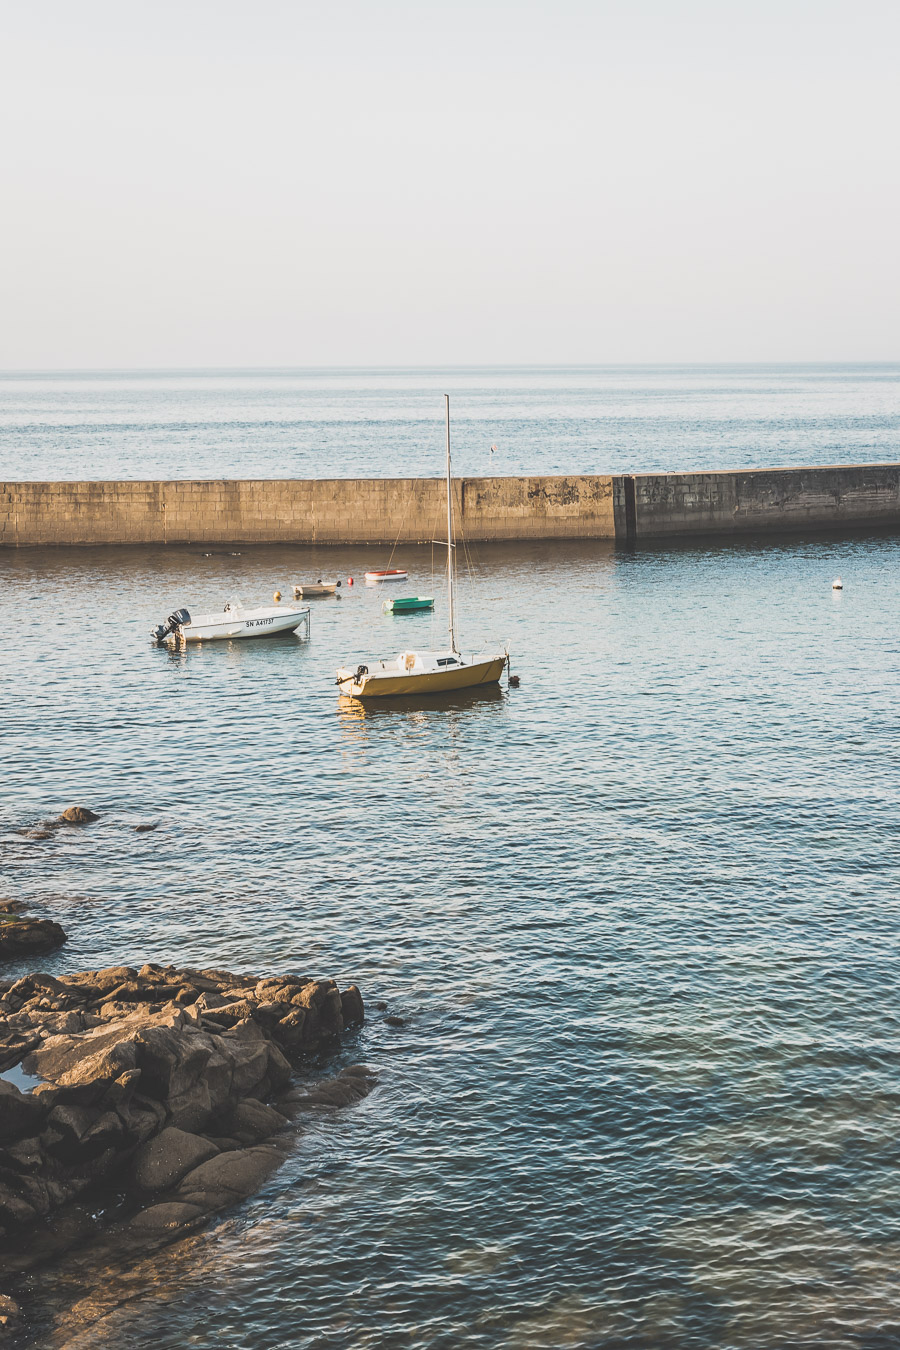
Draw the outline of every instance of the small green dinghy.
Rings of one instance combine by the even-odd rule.
[[[434,606],[434,597],[417,597],[402,597],[385,600],[383,604],[383,612],[397,614],[425,610],[432,610]]]

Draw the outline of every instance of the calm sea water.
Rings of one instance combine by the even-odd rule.
[[[466,475],[533,473],[629,472],[895,460],[900,452],[900,364],[860,366],[734,366],[221,371],[0,374],[0,480],[67,478],[282,477],[433,475],[440,471],[443,448],[443,393],[452,394],[457,472]]]
[[[146,631],[179,603],[201,609],[234,595],[257,600],[304,577],[361,575],[374,551],[269,549],[205,558],[199,550],[24,551],[2,555],[3,785],[0,837],[6,892],[43,906],[70,930],[69,947],[41,962],[50,971],[153,958],[265,972],[296,968],[361,983],[371,1014],[336,1062],[366,1061],[379,1072],[379,1088],[358,1107],[312,1120],[267,1189],[192,1243],[134,1270],[65,1268],[36,1279],[34,1346],[66,1343],[56,1321],[74,1300],[97,1322],[72,1347],[162,1350],[390,1349],[793,1350],[795,1346],[887,1350],[900,1344],[900,716],[897,709],[900,540],[862,535],[618,550],[603,543],[482,548],[460,604],[465,639],[509,638],[520,689],[379,708],[341,702],[331,681],[337,663],[427,642],[442,616],[384,617],[380,593],[358,585],[314,607],[311,641],[287,638],[172,653],[150,647]],[[836,456],[888,446],[865,401],[821,430]],[[18,831],[76,801],[102,812],[97,825],[32,841]],[[407,549],[411,593],[432,586],[430,550]],[[138,432],[125,438],[131,472],[173,472],[172,459],[137,464]],[[248,471],[232,424],[221,471]],[[887,418],[887,377],[869,373],[870,387]],[[392,1029],[373,1005],[383,998],[406,1022]],[[762,441],[751,459],[798,458]]]

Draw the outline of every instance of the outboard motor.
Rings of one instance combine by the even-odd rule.
[[[164,624],[158,625],[151,633],[151,638],[158,643],[161,643],[180,626],[189,624],[191,620],[190,612],[183,608],[173,612]]]

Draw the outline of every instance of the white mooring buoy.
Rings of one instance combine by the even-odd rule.
[[[843,590],[843,585],[842,580],[840,577],[836,577],[832,584],[832,590]]]

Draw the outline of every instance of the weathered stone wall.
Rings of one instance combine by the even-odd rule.
[[[439,479],[229,480],[26,482],[0,484],[0,546],[168,543],[365,543],[424,542],[446,536],[446,481]],[[614,537],[611,476],[505,477],[455,480],[456,526],[462,538],[481,540]]]
[[[900,464],[876,464],[704,473],[641,474],[614,478],[614,510],[617,538],[645,538],[753,531],[763,532],[859,525],[900,524]]]

